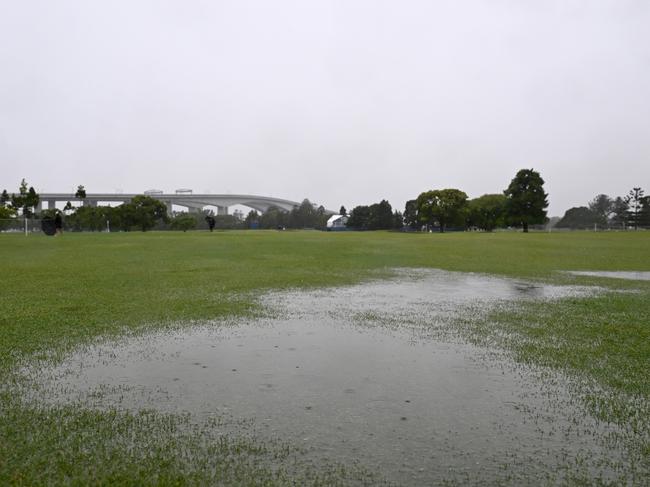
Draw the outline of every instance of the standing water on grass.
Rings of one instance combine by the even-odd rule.
[[[597,277],[602,277],[616,279],[636,280],[645,281],[650,280],[650,271],[566,271],[567,273],[578,276]]]
[[[562,482],[575,475],[616,480],[624,455],[599,441],[612,431],[589,417],[569,392],[568,385],[558,374],[542,373],[515,363],[504,354],[463,342],[454,325],[457,321],[480,320],[497,305],[508,306],[522,300],[587,296],[594,288],[555,286],[477,275],[428,270],[403,270],[393,279],[334,289],[269,293],[261,298],[267,312],[265,318],[219,321],[86,347],[53,368],[37,372],[40,389],[37,398],[48,403],[72,403],[101,408],[115,407],[133,411],[146,408],[172,413],[190,413],[199,421],[219,414],[252,420],[261,438],[279,438],[303,448],[314,463],[343,463],[354,461],[400,485],[426,485],[439,482],[514,483]]]

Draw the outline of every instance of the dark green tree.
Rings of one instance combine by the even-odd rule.
[[[131,231],[135,225],[135,207],[129,203],[124,203],[114,208],[111,214],[111,226],[112,230],[118,228],[123,231]]]
[[[276,207],[272,206],[265,211],[259,218],[259,227],[263,229],[268,229],[287,228],[289,221],[289,212],[283,209]]]
[[[6,189],[5,188],[0,196],[0,206],[6,206],[11,200],[10,196],[8,194]]]
[[[635,230],[637,230],[639,225],[639,217],[642,207],[642,200],[644,196],[644,190],[639,187],[634,187],[628,194],[624,199],[625,202],[628,206],[628,224],[634,227]]]
[[[347,215],[347,211],[345,207],[346,206],[341,206],[340,209],[339,214],[343,216],[345,216]]]
[[[110,207],[104,206],[98,206],[94,207],[88,206],[82,206],[75,209],[66,219],[66,226],[73,231],[103,231],[106,227],[106,221],[109,220],[112,213]]]
[[[605,226],[607,221],[602,215],[597,212],[586,207],[575,207],[566,211],[564,216],[562,218],[556,225],[557,228],[584,229],[590,229],[595,227],[593,226]]]
[[[421,225],[418,213],[417,200],[410,200],[406,202],[403,216],[404,224],[408,227],[412,229],[419,229]]]
[[[394,220],[392,208],[390,204],[387,200],[382,200],[381,202],[370,205],[367,223],[367,228],[370,230],[382,230],[394,228]]]
[[[480,197],[473,199],[468,202],[468,225],[490,232],[496,228],[504,225],[506,216],[506,197],[502,194],[485,194]]]
[[[622,197],[618,197],[612,201],[611,216],[609,223],[613,226],[622,228],[626,228],[627,221],[628,217],[628,204]]]
[[[133,198],[131,202],[119,206],[122,220],[122,227],[136,227],[143,231],[149,230],[155,227],[160,222],[168,222],[167,207],[163,202],[146,195],[138,195]]]
[[[251,228],[256,227],[259,223],[259,215],[257,211],[255,210],[250,210],[244,220],[244,227],[247,228]]]
[[[24,207],[27,196],[28,190],[28,186],[26,181],[23,177],[19,187],[19,194],[12,193],[11,198],[11,205],[16,211],[20,210]]]
[[[180,230],[187,233],[187,230],[195,229],[197,225],[197,221],[195,217],[187,213],[177,213],[171,220],[170,227],[174,230]]]
[[[305,228],[325,228],[328,218],[325,208],[321,204],[317,207],[308,199],[304,199],[300,205],[296,205],[290,212],[274,206],[268,208],[262,215],[258,215],[256,211],[251,210],[243,222],[244,228],[252,228],[257,227],[265,229],[284,228],[304,229]]]
[[[421,193],[416,200],[418,215],[421,222],[430,225],[438,224],[439,230],[442,234],[447,227],[455,225],[462,225],[464,220],[464,213],[467,203],[467,194],[457,189],[444,189],[442,190],[433,190]]]
[[[314,228],[325,229],[327,225],[327,222],[330,216],[326,213],[326,209],[320,204],[316,210],[315,221],[313,226]]]
[[[27,205],[27,209],[30,215],[28,216],[33,216],[34,212],[40,200],[40,196],[36,192],[34,188],[30,186],[28,193],[26,204]]]
[[[641,210],[639,214],[639,226],[643,228],[650,228],[650,196],[644,196],[641,200]]]
[[[81,199],[85,199],[86,197],[86,191],[83,185],[79,185],[75,194],[75,197]]]
[[[504,193],[507,198],[507,212],[510,220],[513,224],[522,226],[525,233],[527,233],[530,224],[543,224],[546,220],[546,209],[548,206],[547,198],[548,194],[544,192],[544,181],[538,172],[531,169],[522,169],[517,173]]]
[[[308,199],[304,199],[300,205],[293,208],[290,213],[289,218],[284,220],[284,224],[281,225],[293,228],[313,228],[317,226],[317,211],[312,203]]]
[[[368,206],[362,205],[357,206],[349,213],[346,227],[359,230],[384,230],[391,229],[402,226],[401,215],[398,211],[400,223],[396,225],[396,217],[390,204],[386,199]]]
[[[360,205],[352,209],[346,224],[346,227],[360,230],[364,230],[368,229],[368,225],[370,217],[370,206]]]
[[[598,194],[593,200],[588,203],[588,208],[593,212],[603,217],[604,221],[608,221],[610,216],[612,212],[613,205],[613,201],[608,195],[602,194]]]
[[[7,228],[12,224],[11,220],[15,218],[15,209],[9,206],[0,205],[0,230],[3,230]]]
[[[393,214],[393,223],[392,228],[397,229],[402,229],[404,226],[404,219],[403,215],[400,211],[396,210],[395,210]]]
[[[34,209],[38,204],[40,198],[33,187],[28,187],[26,180],[22,179],[19,189],[19,195],[13,194],[12,193],[11,202],[12,207],[16,210],[21,210],[23,215],[28,218],[33,216]]]
[[[250,228],[244,226],[243,220],[239,220],[236,215],[214,215],[215,223],[215,229],[227,229]]]

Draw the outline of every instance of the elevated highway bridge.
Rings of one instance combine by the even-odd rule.
[[[77,198],[74,194],[66,193],[41,193],[37,210],[54,208],[57,203],[78,202],[85,206],[96,206],[100,203],[124,203],[129,202],[136,196],[145,194],[161,201],[167,205],[168,213],[172,212],[172,205],[186,207],[188,212],[199,212],[204,208],[208,206],[216,207],[219,215],[228,214],[229,207],[237,205],[243,205],[264,214],[270,207],[276,207],[288,211],[292,210],[295,206],[299,206],[300,202],[265,196],[225,194],[195,194],[178,192],[169,194],[154,192],[131,194],[103,193],[87,193],[85,198]],[[333,211],[325,211],[329,214],[333,214]]]

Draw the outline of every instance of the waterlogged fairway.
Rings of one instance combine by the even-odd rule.
[[[650,472],[650,282],[563,274],[563,270],[650,271],[650,233],[496,234],[407,235],[383,233],[229,232],[225,233],[74,235],[53,239],[0,234],[0,263],[4,281],[0,298],[1,350],[0,483],[26,485],[79,483],[134,484],[376,484],[386,480],[404,484],[442,483],[615,483],[644,484]],[[433,272],[434,279],[392,294],[380,284],[404,272],[395,268],[430,268],[508,276],[509,280]],[[206,408],[203,384],[214,386],[215,368],[246,360],[231,367],[218,383],[233,397],[210,396]],[[340,353],[338,367],[358,361],[355,368],[313,382],[333,353]],[[456,425],[454,395],[466,394],[465,423]],[[476,296],[491,292],[490,302],[457,300],[459,295]],[[445,282],[452,300],[436,295],[437,282]],[[133,367],[121,382],[112,367]],[[481,384],[490,384],[481,396],[466,400]],[[410,361],[390,362],[391,354],[409,355]],[[348,445],[323,452],[342,438]],[[448,304],[427,309],[427,299]],[[464,281],[463,293],[448,283]],[[291,362],[292,375],[277,369]],[[348,287],[368,279],[379,284]],[[349,286],[338,290],[308,290],[334,286]],[[437,402],[436,390],[444,391],[445,401]],[[402,449],[383,457],[392,444]],[[283,408],[297,421],[286,421]],[[507,301],[493,301],[505,291]],[[479,399],[486,409],[472,409]],[[84,389],[79,376],[93,387]]]

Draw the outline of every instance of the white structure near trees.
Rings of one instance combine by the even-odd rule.
[[[348,220],[348,216],[346,215],[335,214],[330,217],[327,222],[327,230],[338,230],[345,229]]]

